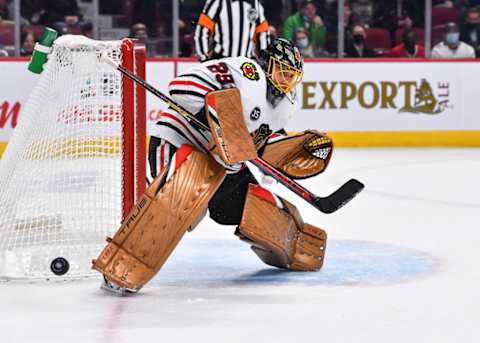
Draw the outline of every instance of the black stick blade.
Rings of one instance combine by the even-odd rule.
[[[314,199],[314,204],[321,212],[329,214],[335,212],[355,197],[360,191],[364,189],[364,185],[359,181],[355,179],[351,179],[348,181],[332,194],[326,197],[318,197]]]

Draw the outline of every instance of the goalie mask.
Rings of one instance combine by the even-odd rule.
[[[261,52],[260,63],[266,74],[268,82],[268,97],[270,101],[274,106],[284,97],[289,95],[301,81],[303,77],[303,60],[300,51],[289,40],[279,38],[272,41],[267,48]]]

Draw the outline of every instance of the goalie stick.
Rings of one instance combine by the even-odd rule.
[[[355,179],[351,179],[331,194],[325,197],[317,196],[287,176],[265,161],[260,158],[257,158],[248,162],[260,169],[263,173],[270,176],[303,199],[322,212],[328,214],[336,211],[347,203],[357,195],[364,187],[362,183]],[[210,131],[210,128],[204,124],[188,111],[167,96],[127,69],[119,65],[105,55],[102,55],[100,60],[110,65],[127,77],[139,84],[151,93],[165,102],[173,109],[189,120],[193,122],[204,130]]]

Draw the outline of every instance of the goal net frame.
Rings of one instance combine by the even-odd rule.
[[[104,49],[117,58],[117,62],[143,79],[146,79],[145,56],[145,46],[130,39],[108,42],[94,41],[82,36],[62,36],[54,42],[48,61],[20,115],[18,124],[0,161],[0,281],[23,279],[62,279],[81,278],[99,274],[91,270],[91,261],[101,250],[105,243],[105,236],[113,235],[146,188],[146,94],[145,89],[109,66],[102,65],[99,58]],[[57,125],[60,116],[64,127],[81,126],[83,131],[72,136],[55,132],[54,138],[29,139],[36,136],[35,125],[30,117],[38,115],[40,119],[35,119],[39,127],[43,125],[42,116],[46,113],[57,117],[51,126]],[[55,102],[43,112],[35,113],[43,95],[46,99],[53,96],[51,88],[55,89],[69,104],[64,106]],[[86,176],[84,184],[68,185],[72,171],[81,177],[82,168],[93,170],[94,176]],[[108,207],[104,210],[89,204],[91,197],[98,197],[94,203],[115,202],[115,206]],[[116,132],[112,135],[97,135],[95,126],[110,126],[107,132]],[[96,174],[102,174],[103,180],[108,181],[109,172],[116,181],[106,185],[99,185]],[[107,98],[111,94],[112,103],[102,107],[102,90]],[[68,199],[69,192],[81,200],[75,202]],[[19,177],[14,175],[21,168],[28,170]],[[114,165],[114,169],[102,171],[103,165]],[[95,222],[95,218],[105,215],[108,219]],[[79,73],[78,79],[73,79],[72,73]],[[111,195],[104,197],[102,193],[111,191]],[[87,132],[89,123],[92,127],[92,133]],[[82,104],[73,106],[77,98]],[[68,57],[58,58],[62,52]],[[56,73],[54,79],[47,73]],[[60,173],[67,164],[69,169]],[[62,82],[62,74],[68,81]],[[58,86],[51,80],[59,80]],[[85,118],[85,107],[89,112]],[[69,115],[68,120],[61,116]]]

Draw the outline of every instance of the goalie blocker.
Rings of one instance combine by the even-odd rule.
[[[241,102],[240,93],[237,88],[231,88],[218,91],[214,91],[207,94],[205,99],[207,119],[211,133],[211,139],[209,143],[209,150],[220,156],[225,163],[231,165],[239,162],[256,159],[257,153],[255,146],[246,126],[243,113],[243,107]]]

